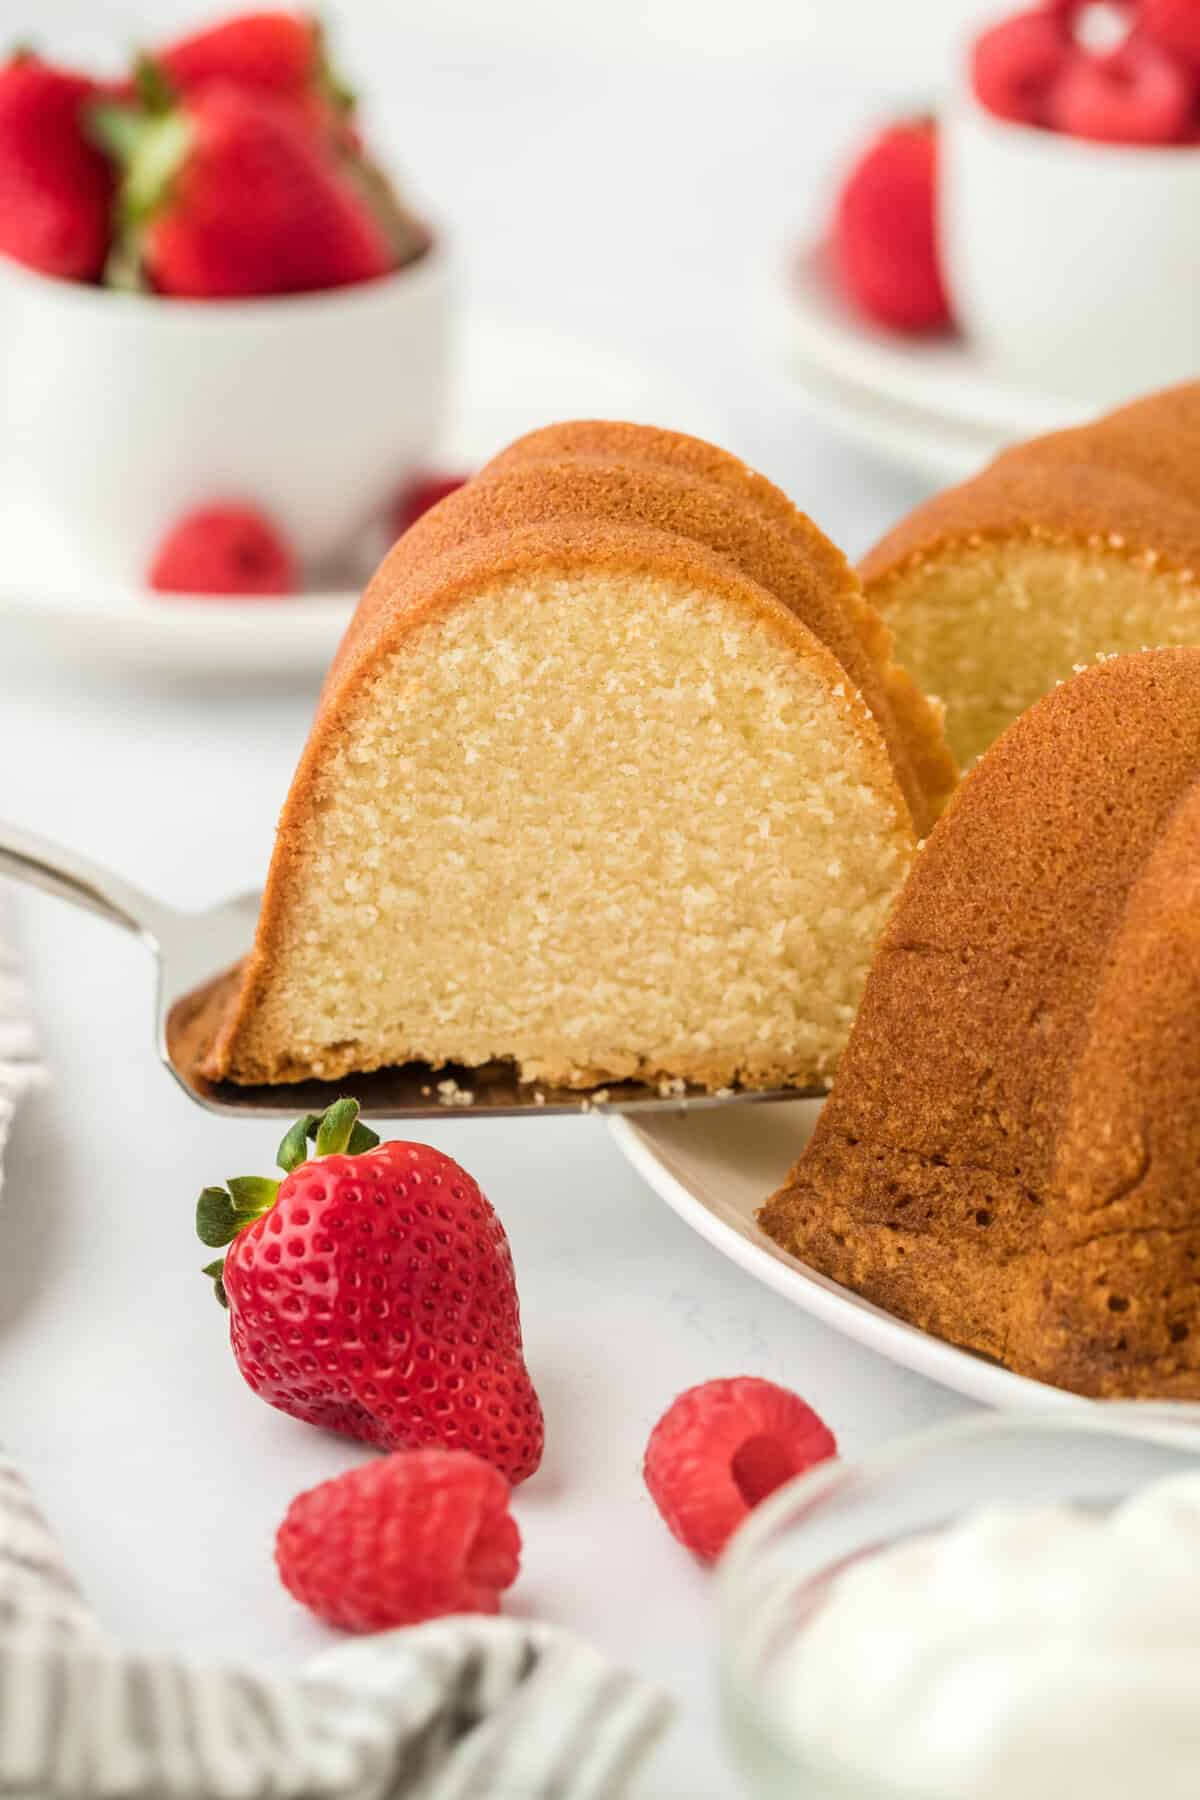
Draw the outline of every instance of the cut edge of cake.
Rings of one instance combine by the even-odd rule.
[[[1200,382],[1191,382],[1141,399],[1093,422],[1010,447],[969,480],[934,496],[889,531],[858,565],[867,597],[891,629],[897,659],[921,689],[944,702],[950,746],[964,768],[1055,682],[1101,655],[1200,642]]]

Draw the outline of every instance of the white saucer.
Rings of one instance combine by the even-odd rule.
[[[812,1129],[821,1102],[797,1101],[645,1118],[611,1118],[606,1123],[619,1148],[656,1193],[719,1252],[800,1309],[888,1359],[980,1403],[1000,1408],[1021,1409],[1095,1404],[1064,1391],[1021,1376],[912,1327],[810,1269],[780,1249],[756,1226],[755,1211],[782,1181]]]
[[[953,425],[922,412],[881,399],[869,389],[835,380],[815,365],[806,365],[798,355],[788,354],[789,371],[796,384],[806,416],[839,437],[886,462],[927,479],[937,487],[957,483],[976,473],[1002,449],[1008,440]]]
[[[11,644],[84,659],[92,666],[114,662],[190,676],[312,673],[326,668],[358,597],[358,588],[311,593],[292,599],[159,596],[139,586],[51,587],[9,564],[0,568],[0,619]],[[721,442],[722,430],[691,395],[648,361],[544,326],[486,314],[468,313],[463,323],[456,391],[436,466],[450,471],[475,469],[517,435],[558,418],[615,417],[668,426]]]
[[[1083,422],[1089,409],[1059,397],[1031,394],[1004,380],[960,337],[913,339],[875,328],[855,315],[841,299],[829,270],[824,244],[815,237],[768,273],[761,302],[761,326],[774,351],[807,398],[810,411],[837,432],[892,461],[942,480],[963,478],[1009,443]]]

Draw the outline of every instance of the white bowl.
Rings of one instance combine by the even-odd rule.
[[[1194,1407],[1110,1402],[1062,1415],[971,1415],[897,1440],[857,1460],[830,1460],[779,1489],[752,1512],[721,1559],[718,1581],[721,1691],[724,1721],[746,1778],[748,1794],[771,1800],[918,1800],[911,1789],[879,1784],[826,1761],[798,1740],[789,1715],[787,1686],[776,1679],[829,1584],[846,1565],[892,1542],[943,1527],[983,1505],[1066,1503],[1107,1508],[1159,1478],[1200,1468],[1200,1431]]]
[[[967,336],[996,367],[1028,386],[1099,408],[1200,374],[1200,310],[1195,297],[1200,261],[1200,146],[1132,147],[1090,142],[1001,120],[986,112],[964,87],[945,112],[940,165],[940,238],[953,306]]]
[[[0,259],[0,528],[11,553],[36,542],[43,563],[50,544],[54,578],[129,581],[141,579],[162,533],[187,509],[209,501],[241,497],[264,507],[285,530],[305,564],[318,565],[346,557],[364,527],[432,451],[444,413],[451,332],[451,282],[446,253],[437,242],[421,259],[378,281],[319,293],[238,301],[190,301],[118,293],[46,278]]]

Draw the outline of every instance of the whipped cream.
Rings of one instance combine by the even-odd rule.
[[[896,1543],[837,1575],[801,1637],[778,1662],[767,1696],[772,1712],[801,1749],[893,1790],[912,1790],[924,1800],[1133,1800],[1195,1800],[1200,1790],[1200,1472],[1159,1480],[1111,1511],[1094,1513],[1068,1506],[985,1507],[945,1530]]]

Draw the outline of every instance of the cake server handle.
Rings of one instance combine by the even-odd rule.
[[[157,950],[176,916],[173,910],[114,873],[80,854],[23,828],[0,822],[0,874],[75,904],[135,933]]]

